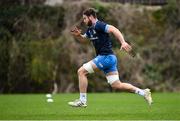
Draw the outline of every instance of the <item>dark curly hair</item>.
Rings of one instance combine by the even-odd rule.
[[[83,11],[83,15],[90,16],[92,15],[94,18],[97,18],[97,11],[93,8],[89,8]]]

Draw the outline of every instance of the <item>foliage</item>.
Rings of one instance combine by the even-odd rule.
[[[74,3],[61,6],[52,7],[39,4],[24,4],[24,5],[15,2],[13,5],[5,6],[4,3],[0,4],[0,31],[0,93],[18,93],[41,92],[52,92],[54,89],[54,85],[58,86],[56,92],[74,92],[78,91],[78,82],[77,71],[80,66],[94,57],[94,51],[90,45],[81,45],[70,35],[69,30],[81,17],[83,10],[88,7],[95,7],[98,11],[98,18],[117,27],[123,34],[125,38],[133,47],[137,54],[136,58],[132,58],[125,53],[119,51],[120,45],[117,40],[113,38],[114,51],[118,58],[118,66],[121,80],[124,82],[129,82],[142,88],[149,87],[156,91],[180,91],[179,85],[180,79],[179,75],[180,71],[180,66],[178,62],[180,62],[179,53],[180,31],[179,27],[180,15],[179,2],[174,0],[167,5],[158,10],[154,9],[149,9],[143,6],[125,5],[120,5],[113,3],[104,3],[97,1],[88,2],[77,4]],[[89,86],[88,91],[93,92],[112,91],[105,79],[104,74],[98,72],[97,74],[88,76],[89,80]],[[83,24],[82,29],[86,29]]]

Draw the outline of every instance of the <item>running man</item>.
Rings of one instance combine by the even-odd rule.
[[[89,8],[83,12],[83,21],[88,27],[88,28],[85,34],[81,34],[81,29],[80,29],[76,27],[71,30],[71,34],[75,36],[80,42],[84,42],[89,41],[86,39],[89,39],[93,44],[95,48],[96,52],[96,57],[90,61],[84,64],[78,70],[79,88],[80,94],[80,98],[68,103],[70,106],[77,107],[86,107],[87,105],[87,88],[88,84],[87,75],[88,74],[94,73],[95,71],[99,70],[103,71],[106,77],[107,81],[111,86],[114,89],[118,89],[122,91],[126,91],[128,92],[135,93],[144,97],[144,98],[148,103],[150,106],[152,103],[152,101],[150,89],[141,89],[130,84],[121,82],[119,78],[119,75],[117,67],[117,59],[112,50],[112,43],[108,33],[112,33],[117,39],[121,46],[120,50],[125,50],[123,51],[130,52],[133,48],[124,40],[123,36],[119,30],[115,27],[98,20],[97,18],[96,11],[94,8]]]

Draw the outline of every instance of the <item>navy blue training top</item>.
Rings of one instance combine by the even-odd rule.
[[[97,56],[98,55],[106,55],[113,54],[112,47],[112,42],[110,38],[108,32],[107,34],[108,24],[105,23],[100,21],[98,21],[95,23],[96,24],[88,28],[85,34],[86,37],[90,39],[90,40],[93,44],[95,48]]]

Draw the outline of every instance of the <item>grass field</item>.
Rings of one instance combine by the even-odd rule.
[[[0,95],[0,120],[180,120],[180,93],[154,93],[153,96],[154,100],[154,104],[150,107],[147,105],[142,97],[134,94],[122,93],[93,93],[88,95],[88,100],[89,100],[87,108],[74,108],[67,106],[67,102],[77,98],[80,94],[58,94],[53,96],[54,102],[52,103],[47,103],[45,95],[41,94],[13,95]]]

